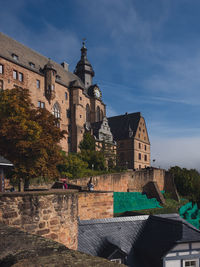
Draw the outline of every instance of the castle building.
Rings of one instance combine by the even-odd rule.
[[[105,144],[115,152],[117,147],[117,152],[120,165],[126,163],[127,167],[132,168],[142,168],[150,165],[150,145],[146,128],[144,118],[139,115],[140,119],[135,124],[135,116],[128,115],[126,134],[122,135],[117,133],[119,129],[120,134],[122,129],[117,126],[125,115],[110,118],[106,118],[106,107],[102,99],[102,93],[98,85],[93,83],[94,71],[90,63],[87,58],[87,49],[84,42],[81,51],[81,57],[73,73],[68,70],[68,64],[65,62],[59,64],[36,52],[0,32],[0,90],[22,87],[29,89],[31,98],[33,103],[36,107],[45,108],[60,119],[60,128],[67,131],[66,138],[62,140],[60,144],[65,152],[77,152],[79,149],[79,144],[83,137],[84,131],[90,131],[95,137],[98,150]],[[133,134],[131,137],[131,130]]]

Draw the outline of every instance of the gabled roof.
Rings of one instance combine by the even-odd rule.
[[[131,114],[125,113],[127,114],[111,117],[108,118],[108,122],[111,129],[112,134],[115,141],[121,140],[129,138],[129,134],[131,130],[133,134],[133,137],[135,137],[136,131],[141,117],[141,113],[139,112],[135,112],[137,113],[129,113]]]
[[[44,56],[22,44],[11,38],[0,32],[0,57],[6,58],[7,59],[13,62],[29,69],[35,72],[42,74],[42,70],[46,64],[48,64],[49,60],[48,58]],[[77,76],[70,72],[66,70],[59,64],[53,61],[51,61],[52,67],[57,71],[57,75],[61,77],[60,78],[58,82],[68,87],[71,81],[80,79]],[[14,60],[12,55],[14,54],[18,56],[18,60]],[[29,63],[33,63],[36,67],[31,67]]]
[[[69,249],[62,244],[46,238],[41,236],[35,235],[25,232],[24,232],[19,229],[0,223],[0,266],[54,266],[86,267],[106,267],[125,266],[119,264],[113,263],[101,258],[95,257],[81,253],[77,251]]]
[[[0,166],[13,166],[13,164],[8,160],[1,156],[0,157]]]
[[[134,262],[134,267],[148,267],[153,266],[158,267],[162,267],[162,259],[166,254],[169,251],[178,243],[193,242],[200,242],[200,231],[195,228],[184,220],[180,218],[178,214],[168,214],[164,216],[145,216],[125,217],[106,219],[86,221],[80,221],[79,226],[78,246],[78,250],[96,256],[101,255],[102,248],[107,240],[112,244],[128,255],[128,262]]]
[[[127,217],[104,219],[94,220],[80,221],[79,223],[78,246],[78,250],[89,254],[98,256],[101,252],[102,247],[106,241],[104,240],[109,240],[109,242],[116,246],[121,250],[127,254],[129,254],[130,251],[137,238],[141,233],[140,232],[142,228],[145,224],[148,216],[138,216],[136,217]]]

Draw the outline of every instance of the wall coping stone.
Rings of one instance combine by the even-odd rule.
[[[79,191],[78,190],[70,189],[53,189],[51,190],[34,191],[17,192],[2,192],[0,193],[0,197],[17,197],[22,196],[39,195],[39,196],[46,195],[52,195],[54,194],[59,195],[74,194],[78,194]]]

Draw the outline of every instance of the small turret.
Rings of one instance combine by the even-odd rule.
[[[53,99],[55,98],[55,84],[56,74],[57,72],[54,67],[50,60],[50,58],[48,62],[44,67],[45,81],[45,95],[47,99],[49,102]]]
[[[90,63],[87,58],[87,49],[85,45],[85,41],[83,41],[83,45],[81,49],[81,58],[79,62],[77,64],[74,72],[83,82],[86,88],[90,87],[92,84],[92,79],[94,76],[94,71],[91,64]]]

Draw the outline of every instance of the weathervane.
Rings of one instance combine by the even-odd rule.
[[[82,43],[85,48],[85,44],[86,38],[82,38],[83,42]]]

